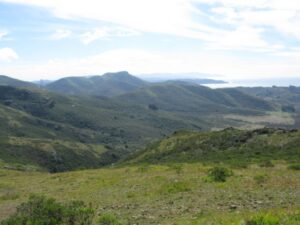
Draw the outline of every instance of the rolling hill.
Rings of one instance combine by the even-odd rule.
[[[141,87],[127,93],[118,96],[108,97],[81,95],[67,95],[36,88],[19,88],[8,86],[0,86],[0,142],[1,152],[0,157],[6,167],[16,167],[45,169],[53,172],[71,170],[82,168],[91,168],[100,167],[117,162],[132,153],[143,148],[147,144],[169,135],[175,131],[185,129],[198,131],[200,130],[223,129],[230,126],[243,127],[251,122],[236,120],[232,115],[250,117],[267,116],[266,112],[275,111],[274,104],[235,89],[215,90],[197,85],[193,85],[183,82],[167,82],[158,84]],[[108,75],[96,79],[107,79],[114,84],[124,82],[124,73]],[[125,75],[128,80],[140,82],[136,78]],[[264,120],[259,125],[269,125]]]
[[[0,168],[0,224],[24,224],[28,221],[46,221],[38,224],[47,224],[50,219],[60,214],[62,208],[57,206],[57,202],[72,206],[65,215],[70,219],[68,224],[74,224],[74,220],[86,217],[84,212],[96,212],[90,214],[93,222],[75,224],[92,224],[99,225],[116,224],[120,225],[131,224],[147,225],[151,224],[214,225],[239,225],[243,224],[266,225],[298,225],[300,221],[300,172],[300,153],[299,148],[300,132],[276,129],[263,129],[251,131],[244,131],[232,129],[228,129],[218,132],[178,132],[170,137],[148,147],[147,151],[137,153],[131,160],[129,165],[121,164],[105,168],[51,174],[46,172],[36,171],[17,171]],[[41,201],[42,196],[46,196],[47,200]],[[38,201],[33,202],[33,194]],[[224,180],[215,179],[226,176]],[[80,208],[75,206],[89,206]],[[11,222],[4,221],[9,218]]]
[[[238,90],[232,89],[214,90],[207,87],[181,82],[167,82],[158,84],[138,89],[137,91],[118,96],[114,98],[128,103],[144,105],[146,106],[151,104],[157,106],[157,109],[168,111],[191,112],[203,112],[201,113],[214,112],[227,113],[236,111],[242,113],[249,114],[254,113],[259,113],[262,111],[269,111],[273,110],[273,105],[264,100],[246,94]]]
[[[192,132],[186,131],[176,132],[171,136],[151,145],[144,150],[132,156],[131,162],[138,163],[175,163],[193,162],[212,163],[227,163],[240,166],[252,163],[267,163],[268,165],[270,160],[285,160],[291,162],[300,162],[300,131],[264,128],[262,129],[248,131],[229,128],[221,131],[209,132]]]
[[[117,73],[107,73],[101,76],[81,77],[71,77],[63,78],[57,81],[51,83],[45,86],[46,89],[52,91],[64,94],[73,95],[86,95],[107,96],[111,96],[120,95],[128,92],[133,91],[139,88],[147,85],[147,82],[140,79],[131,75],[127,72],[119,72]]]

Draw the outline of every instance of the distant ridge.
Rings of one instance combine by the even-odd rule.
[[[36,85],[34,83],[28,82],[23,81],[9,77],[4,75],[0,75],[0,85],[4,86],[21,87],[36,87]]]
[[[201,85],[210,84],[224,84],[229,83],[223,80],[221,80],[212,78],[216,76],[216,75],[197,73],[173,73],[175,74],[169,73],[158,73],[156,74],[149,74],[141,75],[141,77],[145,77],[144,80],[154,83],[165,82],[184,82]]]
[[[138,88],[147,86],[147,82],[140,79],[132,75],[125,71],[113,73],[107,73],[101,76],[79,77],[69,77],[60,79],[45,86],[46,89],[64,94],[73,95],[90,95],[105,96],[109,97],[111,96],[120,95],[132,91],[137,90]]]
[[[241,91],[233,89],[225,89],[215,90],[204,86],[186,83],[184,82],[163,82],[165,83],[160,83],[141,88],[134,92],[114,97],[124,103],[145,105],[146,106],[153,104],[160,109],[168,111],[195,112],[200,112],[204,113],[213,112],[234,112],[235,110],[240,113],[260,111],[272,111],[273,107],[269,102],[254,96],[249,95]]]

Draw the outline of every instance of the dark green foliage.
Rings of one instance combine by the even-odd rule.
[[[158,108],[155,104],[150,104],[149,103],[148,108],[155,111],[159,109]]]
[[[28,202],[22,204],[17,208],[17,212],[8,219],[2,222],[1,225],[91,225],[94,215],[94,211],[91,207],[87,206],[82,202],[72,202],[68,204],[62,204],[55,201],[54,199],[41,196],[36,196],[34,195],[30,197]]]
[[[282,107],[282,111],[285,112],[291,113],[295,113],[296,111],[295,107],[292,105],[283,105]]]
[[[208,177],[211,181],[218,182],[225,182],[227,178],[233,175],[233,172],[227,168],[223,167],[214,167],[208,171]]]
[[[300,164],[293,164],[287,167],[290,169],[293,170],[300,170]]]
[[[46,117],[49,113],[49,110],[53,109],[55,105],[55,101],[52,99],[42,95],[39,93],[25,89],[18,89],[13,87],[7,86],[0,86],[0,102],[7,106],[12,107],[16,109],[23,110],[28,113],[29,113],[34,116],[42,117]]]
[[[121,223],[117,218],[115,215],[111,214],[103,214],[99,219],[99,225],[121,225]]]

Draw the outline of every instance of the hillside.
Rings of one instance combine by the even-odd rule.
[[[291,86],[287,87],[280,87],[274,86],[272,87],[260,87],[246,88],[248,87],[238,88],[238,89],[243,92],[250,95],[263,99],[267,101],[272,102],[276,105],[278,109],[286,113],[290,113],[293,117],[295,121],[295,123],[292,127],[291,125],[290,128],[299,128],[300,124],[300,87]]]
[[[131,75],[127,72],[119,72],[117,73],[107,73],[101,76],[81,77],[71,77],[63,78],[57,81],[51,83],[45,86],[46,89],[52,91],[64,94],[73,95],[84,95],[107,96],[113,96],[123,94],[128,92],[133,91],[148,84],[144,81]]]
[[[274,86],[272,87],[255,87],[249,88],[245,87],[237,88],[240,90],[246,93],[265,99],[284,104],[284,103],[288,104],[299,104],[300,98],[300,87],[293,86],[287,87],[280,87]]]
[[[185,225],[239,225],[243,224],[268,225],[300,225],[300,175],[299,171],[288,169],[289,165],[278,163],[273,167],[261,167],[254,165],[244,168],[231,168],[234,175],[228,178],[226,182],[206,182],[207,173],[214,165],[206,166],[200,163],[180,164],[171,164],[167,165],[129,166],[114,168],[105,168],[94,170],[85,170],[52,174],[36,172],[25,172],[0,169],[1,182],[0,191],[0,222],[14,213],[17,207],[24,202],[28,202],[28,197],[32,194],[43,195],[54,198],[59,202],[68,203],[73,200],[82,201],[95,209],[95,220],[93,225],[99,225],[116,224],[121,225],[136,224],[143,225],[156,224],[168,225],[172,224]],[[98,223],[102,216],[110,219],[113,223]]]
[[[161,141],[151,145],[143,151],[132,156],[132,162],[164,163],[177,162],[181,162],[226,163],[237,165],[243,165],[251,163],[263,163],[272,160],[286,160],[292,162],[300,162],[300,131],[291,130],[271,129],[266,128],[250,131],[240,130],[229,128],[222,131],[210,132],[189,132],[187,131],[177,132]]]
[[[184,129],[195,130],[202,130],[221,129],[230,126],[240,127],[253,126],[250,122],[238,121],[232,115],[239,115],[255,117],[266,116],[266,111],[273,110],[273,106],[266,101],[233,90],[219,91],[199,86],[180,84],[162,84],[143,88],[131,93],[111,98],[87,96],[72,96],[55,93],[35,88],[17,88],[6,86],[0,86],[0,146],[3,150],[0,157],[7,167],[31,167],[53,171],[62,171],[83,168],[93,168],[111,164],[142,148],[147,144],[166,136],[175,131]],[[261,126],[270,124],[263,121],[256,124]]]
[[[34,87],[37,86],[33,83],[23,81],[9,77],[8,76],[0,75],[0,86],[5,86],[22,87]]]
[[[206,87],[197,85],[193,85],[183,82],[166,82],[160,84],[152,85],[124,95],[115,97],[116,99],[133,104],[138,104],[146,106],[151,105],[155,105],[159,110],[186,112],[199,112],[203,113],[212,112],[217,112],[224,113],[233,112],[249,114],[258,114],[262,111],[269,111],[273,110],[272,104],[259,98],[248,95],[240,91],[233,89],[216,90]]]

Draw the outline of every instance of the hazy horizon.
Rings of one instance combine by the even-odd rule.
[[[171,80],[182,80],[187,79],[185,80],[192,79],[196,80],[199,79],[206,79],[214,81],[223,81],[226,83],[214,83],[200,84],[212,88],[219,88],[242,87],[265,87],[280,86],[284,87],[293,86],[300,86],[300,77],[298,78],[289,77],[269,78],[259,79],[255,78],[251,79],[223,79],[221,75],[216,75],[196,73],[164,73],[166,74],[160,73],[155,74],[130,74],[132,75],[146,81],[151,82],[161,82]],[[53,82],[66,77],[62,76],[61,78],[50,80],[52,79],[43,79],[29,80],[21,79],[24,81],[37,83],[40,82]],[[107,73],[82,76],[69,76],[72,77],[82,77],[101,76]],[[15,79],[19,79],[16,77],[1,74]],[[117,73],[115,72],[106,72],[109,73]],[[117,72],[123,72],[122,70]]]
[[[129,0],[125,1],[117,0],[104,1],[88,0],[69,1],[63,0],[58,1],[42,0],[0,0],[0,73],[5,75],[24,80],[36,80],[40,79],[53,80],[68,76],[84,76],[92,74],[102,74],[108,71],[118,71],[125,70],[135,75],[142,74],[165,73],[187,73],[192,72],[206,74],[221,74],[219,79],[230,80],[267,79],[285,77],[300,78],[300,13],[300,3],[293,0],[245,1],[219,0],[167,0],[163,1]]]

